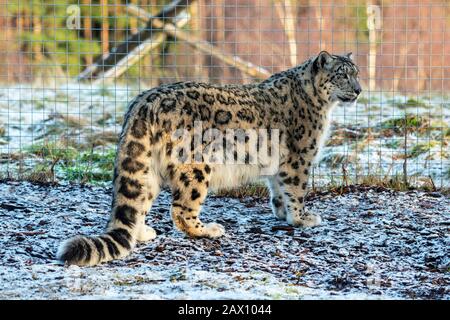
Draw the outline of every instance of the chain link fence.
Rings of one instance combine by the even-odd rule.
[[[249,83],[267,78],[270,74],[290,68],[323,50],[338,54],[351,52],[360,68],[364,93],[355,106],[339,106],[333,114],[331,135],[313,172],[312,186],[338,185],[354,183],[387,184],[394,186],[422,185],[432,188],[448,188],[450,184],[450,96],[450,4],[446,1],[398,1],[218,0],[161,1],[157,0],[97,1],[88,0],[68,1],[21,0],[13,1],[1,0],[0,8],[0,174],[2,178],[28,179],[42,181],[68,181],[94,183],[107,183],[111,180],[117,139],[127,104],[138,92],[166,83],[191,80],[215,83]]]

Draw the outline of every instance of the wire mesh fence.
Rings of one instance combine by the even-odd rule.
[[[354,59],[360,68],[363,93],[356,105],[338,106],[332,116],[331,135],[322,153],[321,161],[315,166],[311,181],[314,186],[347,183],[372,183],[385,182],[448,188],[450,184],[450,99],[447,92],[450,88],[450,4],[446,1],[383,1],[232,0],[162,1],[154,0],[100,1],[84,0],[72,1],[2,0],[0,7],[0,119],[0,176],[10,178],[101,183],[111,181],[116,144],[127,103],[141,91],[166,83],[191,80],[213,83],[248,83],[262,80],[274,73],[294,66],[323,50],[338,54],[353,52]]]

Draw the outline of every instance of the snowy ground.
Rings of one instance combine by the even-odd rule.
[[[418,192],[400,193],[379,189],[355,189],[340,196],[331,194],[313,195],[307,203],[324,217],[323,226],[306,230],[293,229],[273,218],[266,199],[238,199],[210,197],[205,206],[204,221],[217,221],[225,225],[228,233],[220,240],[188,239],[174,229],[168,215],[170,195],[164,192],[147,218],[159,235],[155,241],[138,247],[127,259],[92,268],[64,267],[53,261],[58,242],[79,233],[93,234],[100,233],[107,220],[111,190],[107,187],[90,187],[68,184],[63,181],[78,181],[86,175],[91,183],[109,181],[115,144],[127,103],[139,92],[139,88],[119,86],[102,87],[70,84],[41,88],[28,85],[0,87],[0,176],[52,169],[62,184],[50,186],[19,182],[0,182],[0,298],[12,299],[121,298],[126,299],[165,298],[255,298],[270,299],[337,298],[376,299],[391,298],[450,299],[449,251],[450,199],[442,194]],[[319,167],[314,170],[314,183],[342,182],[343,166],[350,183],[367,174],[388,178],[402,173],[406,154],[408,175],[420,182],[432,178],[437,187],[450,187],[450,99],[443,95],[409,97],[374,93],[362,97],[356,106],[339,106],[333,114],[332,132]],[[405,149],[405,123],[407,144]]]
[[[243,198],[239,199],[209,197],[204,207],[203,221],[216,221],[225,225],[228,234],[217,240],[187,238],[173,228],[169,214],[170,194],[163,192],[146,220],[157,230],[158,237],[150,243],[142,244],[127,258],[95,267],[59,266],[54,259],[54,253],[61,240],[80,233],[92,235],[101,232],[108,217],[111,190],[107,187],[92,187],[66,184],[54,185],[43,185],[24,182],[1,182],[0,190],[0,299],[114,299],[183,299],[187,298],[204,299],[237,298],[252,299],[321,299],[330,298],[375,299],[397,298],[408,299],[450,299],[450,198],[441,194],[414,191],[403,193],[377,188],[350,187],[342,196],[330,193],[312,194],[306,205],[321,214],[324,220],[323,225],[310,229],[293,229],[273,217],[266,199]]]

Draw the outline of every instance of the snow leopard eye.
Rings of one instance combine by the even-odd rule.
[[[341,78],[345,80],[349,80],[350,79],[350,75],[348,73],[342,72],[339,74],[340,78]]]

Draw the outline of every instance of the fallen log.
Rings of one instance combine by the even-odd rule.
[[[149,14],[144,10],[134,5],[131,4],[127,6],[127,11],[131,14],[152,25],[152,27],[157,28],[176,39],[182,40],[189,44],[191,47],[204,53],[215,57],[227,64],[232,66],[249,75],[255,78],[261,79],[265,79],[272,74],[267,70],[250,62],[244,60],[237,56],[228,55],[216,47],[207,42],[197,38],[178,28],[173,23],[166,23],[162,20],[154,17]]]
[[[110,51],[109,54],[101,56],[91,65],[78,75],[77,80],[80,81],[96,78],[107,71],[112,68],[143,42],[153,37],[153,35],[158,33],[162,30],[157,30],[153,25],[153,19],[157,19],[160,21],[170,21],[182,11],[186,9],[188,5],[192,4],[196,0],[176,0],[166,6],[156,16],[148,15],[147,25],[137,33],[129,37],[122,43]]]
[[[132,66],[151,51],[162,45],[165,40],[167,39],[167,35],[164,33],[155,33],[154,35],[144,41],[138,46],[131,51],[124,57],[112,67],[105,72],[101,74],[101,77],[97,77],[93,82],[93,84],[106,83],[111,81],[122,75],[124,73]],[[189,20],[189,16],[184,12],[183,12],[175,18],[175,25],[178,27],[182,27],[187,24]]]

